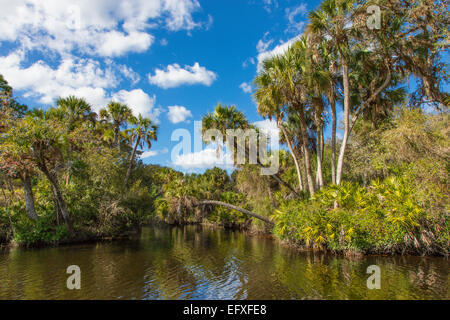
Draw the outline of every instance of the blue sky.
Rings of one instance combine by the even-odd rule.
[[[160,127],[158,137],[150,152],[145,152],[143,162],[172,166],[177,169],[200,171],[208,167],[181,161],[184,167],[175,166],[171,158],[171,150],[178,142],[171,142],[171,133],[178,128],[185,128],[192,133],[194,120],[200,120],[205,113],[213,110],[218,102],[236,105],[252,122],[261,121],[251,96],[251,83],[257,72],[258,61],[285,48],[295,37],[302,33],[306,19],[307,11],[315,9],[319,1],[267,0],[130,0],[126,1],[88,0],[73,1],[59,0],[38,1],[34,0],[0,0],[0,5],[3,9],[0,15],[0,71],[14,88],[16,96],[31,107],[49,107],[57,97],[72,94],[86,98],[97,110],[111,100],[127,103],[135,112],[151,117]],[[193,155],[188,159],[200,159],[211,155],[203,154]]]

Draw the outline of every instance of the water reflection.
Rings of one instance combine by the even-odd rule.
[[[311,252],[302,253],[282,246],[272,240],[259,237],[247,237],[243,233],[197,226],[144,228],[139,240],[117,243],[90,244],[66,247],[39,249],[14,249],[0,253],[0,299],[448,299],[449,281],[448,277],[449,261],[441,258],[371,256],[360,259],[352,259]],[[368,290],[366,286],[366,268],[373,263],[381,267],[381,290]],[[70,291],[66,287],[66,268],[70,265],[78,265],[81,269],[81,290]]]

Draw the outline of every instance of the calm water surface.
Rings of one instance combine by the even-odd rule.
[[[14,249],[0,252],[0,299],[449,299],[449,261],[443,258],[401,257],[372,256],[355,259],[309,252],[305,253],[284,247],[272,240],[260,237],[249,237],[239,232],[193,226],[180,227],[158,227],[144,228],[138,240],[125,242],[94,244],[42,249]],[[81,269],[81,290],[67,290],[66,285],[67,275],[66,270],[69,265],[78,265]],[[366,272],[367,266],[376,264],[381,267],[381,290],[368,290],[366,286],[368,276]]]

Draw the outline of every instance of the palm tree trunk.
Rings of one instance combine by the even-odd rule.
[[[299,117],[301,130],[302,139],[303,147],[304,145],[305,163],[306,173],[308,182],[308,186],[310,194],[310,196],[313,196],[315,192],[315,186],[312,172],[311,167],[311,155],[310,150],[308,146],[308,141],[309,141],[308,137],[306,120],[305,117],[304,112],[303,114],[304,108],[302,107],[298,109],[297,108]]]
[[[20,179],[22,180],[24,187],[25,203],[25,207],[28,218],[32,220],[36,220],[39,218],[35,211],[34,198],[33,194],[32,187],[31,179],[28,173],[24,173],[24,176],[20,175]]]
[[[344,98],[344,135],[339,155],[337,167],[336,180],[336,184],[340,185],[342,179],[343,167],[345,152],[349,137],[350,131],[350,93],[348,71],[348,65],[345,59],[346,58],[342,58],[343,74]]]
[[[204,200],[206,201],[201,201],[197,204],[200,205],[216,205],[223,206],[227,208],[241,212],[252,217],[256,218],[265,222],[273,225],[275,223],[274,222],[267,218],[259,215],[248,210],[229,204],[224,202],[212,200]]]
[[[323,140],[322,138],[323,130],[319,125],[317,128],[317,179],[318,189],[322,189],[324,183],[323,182],[323,172],[322,168],[323,150]]]
[[[140,137],[138,136],[135,144],[130,157],[129,164],[126,175],[124,181],[124,186],[125,188],[127,184],[130,176],[131,174],[132,166],[135,156],[140,140]]]
[[[336,182],[336,130],[337,124],[336,107],[334,97],[330,100],[330,104],[332,115],[332,127],[331,148],[331,165],[332,183],[335,184]]]
[[[119,133],[120,129],[118,125],[115,124],[114,127],[114,146],[120,151],[119,137]]]
[[[73,235],[73,224],[71,220],[70,215],[67,208],[67,205],[64,199],[58,183],[58,179],[56,175],[49,172],[45,164],[41,164],[40,168],[47,178],[51,184],[54,192],[54,196],[56,201],[55,205],[56,209],[58,206],[62,216],[67,226],[68,231],[70,235]]]
[[[303,186],[301,173],[300,169],[299,162],[295,153],[293,149],[293,147],[288,135],[286,129],[282,123],[280,123],[279,126],[281,129],[285,137],[287,144],[288,147],[292,156],[296,167],[299,184],[299,187],[300,191],[303,191]]]

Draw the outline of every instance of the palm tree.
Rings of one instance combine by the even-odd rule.
[[[263,71],[255,78],[254,82],[257,89],[254,95],[258,105],[258,113],[265,117],[271,118],[275,117],[277,121],[277,125],[283,134],[284,141],[287,145],[294,162],[296,168],[299,185],[299,190],[303,192],[303,184],[299,161],[295,149],[293,134],[290,134],[287,124],[283,122],[284,115],[282,111],[284,103],[281,93],[276,87],[272,85],[272,80],[268,74]]]
[[[56,102],[57,106],[63,111],[65,117],[67,118],[69,131],[73,129],[76,123],[86,120],[94,118],[95,113],[93,113],[91,109],[92,109],[91,104],[87,103],[85,99],[73,96],[69,96],[65,98],[58,98]]]
[[[348,27],[350,23],[349,17],[354,4],[354,0],[324,0],[316,11],[311,12],[309,16],[311,23],[311,29],[322,37],[330,40],[335,48],[337,48],[339,61],[342,67],[344,98],[344,135],[339,156],[336,173],[336,183],[339,185],[341,181],[345,150],[348,140],[350,132],[350,96],[349,73],[349,44]]]
[[[135,143],[130,156],[128,169],[125,178],[124,182],[124,186],[126,186],[128,182],[131,173],[132,165],[136,155],[137,148],[139,147],[143,148],[145,143],[150,150],[152,145],[151,141],[157,141],[157,131],[158,127],[152,124],[151,120],[142,116],[140,113],[137,118],[132,116],[129,120],[131,124],[136,126],[129,130],[130,142],[135,141]]]
[[[234,149],[239,149],[243,148],[246,158],[248,155],[248,151],[246,146],[241,147],[238,143],[234,143],[234,141],[226,141],[226,131],[229,129],[233,130],[240,129],[244,130],[250,128],[248,121],[243,113],[237,110],[235,106],[224,106],[219,103],[216,107],[214,113],[209,113],[202,118],[202,136],[205,137],[205,132],[210,129],[218,129],[224,138],[224,142],[228,142],[228,145],[232,145]],[[296,195],[298,196],[297,192],[277,174],[273,174],[272,177],[290,190]],[[257,165],[261,167],[265,166],[257,158]],[[204,141],[209,143],[212,141]]]
[[[69,233],[73,235],[73,226],[66,202],[61,189],[59,185],[58,172],[64,165],[64,151],[67,150],[67,140],[65,136],[67,133],[65,126],[58,117],[54,117],[52,110],[45,112],[38,112],[28,115],[19,121],[10,134],[13,138],[13,142],[26,152],[26,156],[46,177],[50,183],[57,213],[60,212],[67,226]]]
[[[126,124],[128,120],[132,117],[132,111],[127,105],[117,102],[110,102],[107,107],[99,111],[99,115],[102,120],[109,121],[113,123],[113,128],[114,136],[113,145],[120,150],[119,136],[121,127]]]
[[[362,112],[391,84],[392,76],[391,65],[392,55],[388,49],[387,42],[388,36],[383,32],[379,32],[368,34],[360,30],[367,30],[364,18],[364,11],[361,6],[356,6],[356,0],[324,0],[316,11],[310,12],[309,17],[311,22],[309,28],[320,37],[327,40],[331,46],[337,49],[337,61],[342,70],[343,103],[344,109],[344,135],[339,154],[336,172],[336,184],[341,184],[345,153],[352,128]],[[355,95],[356,88],[351,88],[349,72],[350,68],[354,67],[355,61],[362,61],[355,58],[359,52],[367,53],[368,58],[377,60],[377,69],[376,76],[372,78],[371,85],[367,89],[370,93],[367,100],[357,99],[357,109],[351,98]],[[351,111],[355,109],[353,119],[350,119]],[[353,68],[352,73],[356,72],[358,68]]]
[[[277,104],[276,108],[282,108],[286,114],[296,113],[299,119],[301,140],[303,143],[303,148],[305,159],[305,167],[309,190],[311,197],[315,192],[315,185],[311,169],[311,154],[308,144],[308,132],[307,115],[306,115],[308,103],[307,92],[304,80],[304,74],[307,56],[307,47],[306,40],[304,37],[289,48],[285,54],[276,56],[263,62],[263,70],[256,82],[257,86],[261,87],[268,86],[281,99]]]

